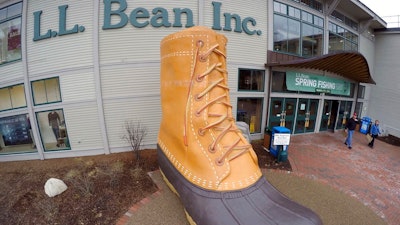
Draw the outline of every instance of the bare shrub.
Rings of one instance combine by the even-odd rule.
[[[58,204],[54,202],[52,198],[46,198],[42,200],[37,202],[37,205],[40,210],[39,211],[44,217],[47,222],[50,223],[51,223],[59,212],[59,206]]]
[[[138,180],[144,176],[145,174],[144,170],[141,167],[137,166],[134,168],[132,168],[130,172],[133,179],[134,180]]]
[[[82,174],[84,175],[78,178],[78,183],[81,184],[77,186],[81,192],[82,193],[86,196],[90,196],[93,194],[94,190],[94,182],[90,175],[88,174]]]
[[[124,139],[131,146],[131,150],[134,152],[136,160],[136,164],[140,164],[141,159],[140,156],[140,147],[144,138],[147,134],[147,130],[146,128],[140,121],[134,122],[130,120],[125,122],[125,127],[126,134],[121,138]]]
[[[111,164],[110,167],[104,168],[102,169],[98,167],[96,167],[97,171],[97,173],[104,175],[108,178],[110,187],[115,187],[119,185],[120,180],[124,173],[124,166],[125,166],[124,162],[119,161]]]
[[[83,196],[91,196],[94,192],[94,178],[95,178],[97,174],[97,170],[95,166],[94,161],[88,160],[90,161],[83,161],[81,158],[76,159],[80,162],[79,167],[80,168],[72,169],[66,174],[66,179],[70,182],[80,191]]]

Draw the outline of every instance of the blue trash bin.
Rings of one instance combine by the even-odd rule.
[[[361,121],[361,125],[360,130],[361,133],[366,134],[368,133],[371,122],[371,118],[367,117],[363,117]]]
[[[275,157],[276,157],[278,162],[283,162],[287,160],[288,158],[288,148],[290,140],[290,131],[289,129],[285,127],[278,126],[272,128],[270,146],[270,153]]]

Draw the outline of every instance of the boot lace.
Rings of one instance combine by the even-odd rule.
[[[204,53],[200,55],[200,49],[205,44],[201,41],[198,41],[196,51],[194,62],[195,62],[191,75],[191,80],[188,92],[186,110],[184,121],[184,142],[186,146],[188,145],[187,140],[187,117],[190,105],[190,97],[194,81],[201,82],[203,81],[204,77],[209,76],[213,71],[217,70],[222,77],[207,85],[209,86],[195,96],[195,100],[199,100],[215,88],[221,88],[225,90],[225,94],[222,95],[211,100],[200,108],[196,110],[195,115],[199,117],[204,110],[215,104],[220,104],[224,105],[228,108],[232,108],[232,106],[228,101],[228,97],[229,87],[223,84],[227,71],[222,67],[222,63],[215,63],[209,67],[210,68],[200,74],[195,75],[194,72],[198,61],[203,62],[207,61],[207,59],[212,53],[220,55],[226,59],[226,55],[218,49],[219,45],[217,44],[212,46]],[[208,147],[208,151],[212,153],[216,153],[216,147],[226,134],[230,132],[242,132],[234,125],[235,121],[233,117],[229,113],[230,110],[226,110],[226,114],[209,113],[207,116],[219,118],[214,122],[209,124],[197,131],[200,136],[204,136],[206,131],[212,129],[220,133]],[[231,145],[223,146],[224,150],[220,157],[217,158],[215,162],[217,166],[222,166],[226,160],[230,161],[248,152],[252,145],[241,143],[241,139],[240,136],[236,135],[237,139],[233,141]]]

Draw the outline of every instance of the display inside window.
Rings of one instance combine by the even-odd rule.
[[[22,84],[18,84],[20,85],[16,85],[3,88],[0,89],[0,111],[14,109],[24,107],[26,107],[26,100],[25,96],[24,85]]]
[[[40,112],[36,113],[38,123],[42,141],[45,151],[59,150],[63,150],[70,149],[70,144],[67,131],[63,110],[61,109],[56,109],[50,111]]]
[[[239,91],[257,91],[262,92],[264,91],[264,87],[265,71],[263,70],[240,69],[239,69],[239,82],[238,87]]]
[[[54,78],[53,78],[35,81],[32,82],[32,89],[34,100],[35,105],[45,104],[59,102],[61,101],[61,95],[60,91],[59,78],[58,77]]]
[[[0,20],[0,36],[0,64],[10,62],[21,59],[21,21],[22,7],[22,3],[17,3],[1,9]]]
[[[6,117],[0,118],[0,154],[7,154],[27,152],[33,152],[37,151],[31,127],[30,120],[28,114],[20,114],[22,115],[17,115]]]
[[[249,125],[250,133],[261,133],[262,111],[263,102],[263,98],[238,98],[237,107],[237,121],[242,121],[248,124]]]

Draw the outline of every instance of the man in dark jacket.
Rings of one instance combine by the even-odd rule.
[[[356,127],[356,126],[359,122],[357,118],[357,114],[355,113],[354,113],[352,118],[350,118],[347,122],[345,128],[346,133],[347,131],[347,137],[344,143],[344,144],[348,146],[349,149],[352,149],[352,139],[354,131]]]

